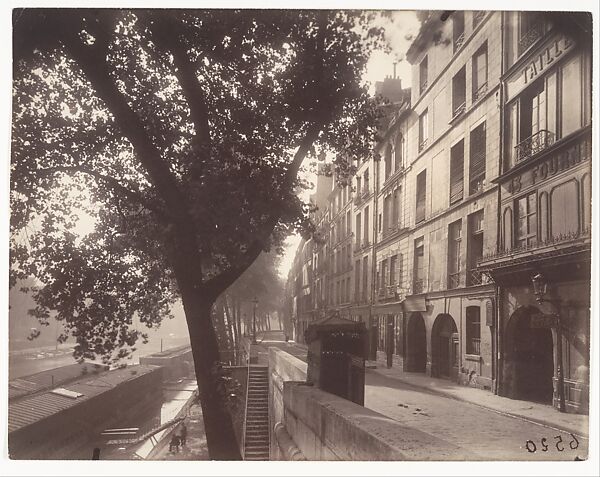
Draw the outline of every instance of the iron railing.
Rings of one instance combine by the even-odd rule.
[[[448,278],[448,289],[451,289],[458,288],[460,283],[460,272],[457,272],[453,273],[449,273]]]
[[[488,89],[488,85],[487,81],[480,85],[478,89],[474,92],[473,99],[474,102],[479,100],[480,99],[487,93]]]
[[[552,145],[555,140],[555,135],[550,131],[543,129],[522,141],[515,146],[515,152],[516,162],[524,160],[542,151]]]
[[[483,19],[485,17],[486,11],[474,11],[473,14],[473,28],[475,29]]]
[[[541,38],[544,32],[544,22],[538,21],[530,26],[530,28],[520,37],[519,42],[519,54],[522,54],[524,52],[540,38]]]
[[[476,269],[473,269],[469,270],[467,275],[468,283],[469,286],[474,286],[483,284],[483,279],[482,272]]]
[[[454,41],[454,52],[461,48],[464,43],[465,38],[465,34],[463,31]]]
[[[426,90],[428,86],[428,83],[427,78],[420,83],[420,94],[421,94]]]
[[[461,104],[454,108],[453,113],[453,119],[459,116],[465,112],[466,108],[466,102],[463,101]]]
[[[413,294],[418,294],[423,293],[424,289],[424,280],[422,279],[415,279],[413,282]]]

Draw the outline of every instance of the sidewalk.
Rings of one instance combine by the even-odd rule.
[[[448,380],[435,378],[419,373],[404,372],[397,367],[387,368],[385,363],[378,361],[376,368],[366,369],[367,373],[376,373],[430,393],[474,404],[501,414],[505,414],[554,428],[567,431],[579,436],[589,437],[589,417],[585,415],[561,413],[550,405],[545,405],[527,401],[516,400],[496,395],[489,391],[460,385]]]
[[[209,460],[201,408],[199,403],[194,403],[189,409],[189,413],[186,419],[187,433],[187,441],[185,446],[180,446],[178,451],[169,451],[169,445],[171,434],[181,434],[180,425],[176,426],[172,431],[162,438],[158,445],[160,448],[155,451],[150,459],[153,460],[180,460],[184,461],[197,460]]]

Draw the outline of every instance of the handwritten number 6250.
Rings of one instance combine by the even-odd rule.
[[[559,452],[563,452],[566,448],[561,435],[556,435],[558,436],[554,436],[555,441],[555,447]],[[532,440],[527,440],[525,447],[529,453],[534,453],[537,451],[537,447],[536,443]],[[579,445],[579,442],[575,436],[570,432],[572,439],[569,443],[569,448],[573,450],[577,449]],[[541,448],[542,452],[547,452],[549,447],[547,443],[547,438],[541,438]]]

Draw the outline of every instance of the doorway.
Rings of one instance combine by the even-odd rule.
[[[438,377],[448,379],[455,379],[458,375],[458,368],[459,346],[457,327],[451,315],[447,314],[440,314],[435,321],[432,330],[432,375]]]
[[[532,324],[531,315],[539,313],[535,307],[525,307],[516,311],[511,318],[508,329],[509,341],[507,348],[507,366],[509,374],[506,378],[510,379],[509,397],[548,404],[552,404],[553,396],[553,379],[554,371],[553,338],[551,329],[536,327]]]
[[[427,351],[426,331],[423,316],[419,313],[414,313],[410,316],[407,327],[405,370],[411,372],[419,372],[423,373],[426,371]]]

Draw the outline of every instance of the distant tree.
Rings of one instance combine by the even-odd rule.
[[[33,295],[37,305],[33,313],[43,323],[54,309],[66,331],[76,337],[75,357],[101,356],[108,361],[125,357],[141,334],[130,326],[135,312],[148,327],[154,327],[167,315],[175,299],[181,297],[189,330],[210,456],[214,459],[240,459],[230,418],[222,400],[222,376],[218,373],[219,349],[210,313],[216,299],[266,250],[279,249],[283,237],[293,231],[311,232],[306,206],[295,195],[303,183],[297,176],[304,158],[326,152],[337,155],[340,173],[351,171],[351,160],[369,155],[378,111],[360,80],[371,50],[381,47],[382,31],[370,27],[369,14],[352,11],[305,11],[16,9],[13,14],[13,113],[11,166],[11,285],[18,279],[34,276],[44,285]],[[84,214],[93,219],[91,232],[82,234],[77,221]]]

